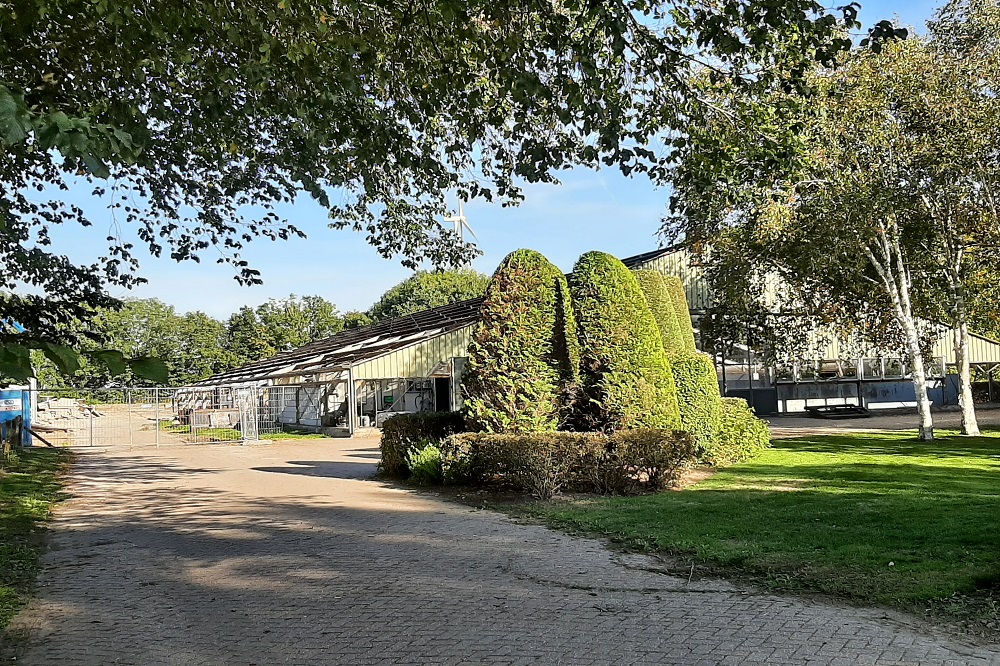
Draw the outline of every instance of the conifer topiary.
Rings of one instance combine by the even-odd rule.
[[[679,278],[663,275],[657,271],[641,270],[635,272],[659,325],[673,374],[676,387],[682,427],[693,435],[697,443],[704,451],[717,438],[721,424],[721,405],[717,374],[713,359],[708,355],[695,351],[694,335],[683,285]]]
[[[664,276],[666,287],[673,305],[683,350],[690,351],[696,351],[695,337],[688,304],[683,283],[680,278],[673,276]]]
[[[474,329],[463,384],[465,395],[464,411],[468,427],[476,431],[516,434],[557,430],[564,414],[565,395],[575,381],[579,359],[579,352],[574,315],[565,276],[539,252],[521,249],[510,253],[498,268],[487,287],[479,321]]]
[[[719,434],[721,423],[721,399],[715,363],[711,357],[704,353],[687,351],[670,358],[674,378],[676,385],[682,428],[693,435],[697,444],[704,450],[710,447]]]
[[[617,258],[603,252],[590,252],[579,258],[570,277],[570,287],[580,339],[580,377],[581,391],[577,401],[575,426],[579,429],[611,431],[619,429],[643,427],[662,428],[680,428],[680,418],[674,381],[658,327],[637,279]]]
[[[647,269],[633,271],[637,279],[660,331],[664,349],[670,359],[684,350],[684,343],[681,337],[681,333],[672,299],[663,276],[659,271]]]

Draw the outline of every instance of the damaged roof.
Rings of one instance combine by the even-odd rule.
[[[479,297],[387,320],[365,327],[343,331],[332,336],[242,367],[227,371],[195,383],[195,385],[213,385],[221,383],[239,383],[261,381],[282,377],[334,371],[352,366],[475,323],[478,319],[483,298]]]

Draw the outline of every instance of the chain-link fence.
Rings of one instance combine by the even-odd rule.
[[[32,428],[35,436],[56,446],[128,446],[132,447],[253,441],[281,432],[287,427],[281,417],[283,397],[292,387],[227,387],[209,387],[92,389],[40,389],[32,392],[33,417]]]

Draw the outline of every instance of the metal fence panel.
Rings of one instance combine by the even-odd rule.
[[[94,389],[40,389],[30,392],[34,414],[32,428],[37,436],[56,446],[126,446],[133,447],[255,441],[263,435],[281,432],[282,424],[266,388],[256,387],[155,387],[150,388]]]

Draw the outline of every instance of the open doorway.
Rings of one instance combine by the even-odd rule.
[[[435,411],[450,411],[451,407],[451,382],[450,378],[435,378]]]

